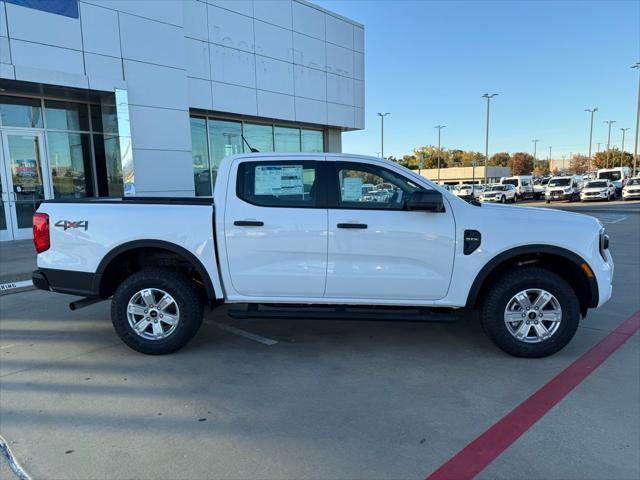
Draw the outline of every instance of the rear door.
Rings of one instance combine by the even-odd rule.
[[[322,186],[320,162],[309,160],[293,160],[288,156],[286,160],[255,161],[251,159],[237,159],[231,166],[224,218],[224,238],[227,256],[229,276],[234,289],[239,295],[259,297],[322,297],[325,285],[327,262],[327,228],[326,189]]]
[[[447,294],[452,272],[455,247],[455,225],[453,215],[448,206],[445,212],[439,213],[405,210],[404,205],[413,190],[422,188],[409,179],[381,164],[336,161],[334,173],[329,177],[329,227],[328,271],[325,297],[370,301],[378,304],[380,300],[402,302],[440,299]],[[374,184],[374,189],[362,189],[363,184]]]

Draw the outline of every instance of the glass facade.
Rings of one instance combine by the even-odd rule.
[[[212,195],[216,176],[221,160],[226,156],[245,152],[252,148],[262,152],[324,152],[324,134],[322,130],[307,129],[269,124],[191,116],[192,156],[195,190],[197,196],[207,196]]]
[[[94,196],[123,196],[123,182],[116,111],[115,105],[101,104],[91,104],[80,102],[0,95],[0,126],[14,129],[38,129],[45,133],[47,157],[43,164],[43,169],[50,172],[53,198],[78,198]]]

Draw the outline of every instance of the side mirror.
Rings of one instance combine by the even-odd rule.
[[[414,211],[444,212],[444,208],[442,194],[435,190],[417,190],[412,193],[406,204],[407,210]]]

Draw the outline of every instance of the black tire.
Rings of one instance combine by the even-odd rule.
[[[503,204],[506,203],[506,199],[504,195],[501,198],[500,202]]]
[[[171,353],[185,346],[197,332],[203,321],[203,304],[193,281],[178,271],[164,268],[146,268],[129,276],[117,289],[112,297],[111,312],[112,323],[117,334],[124,343],[134,350],[145,354],[158,355]],[[172,296],[179,309],[179,320],[173,332],[163,339],[146,339],[136,333],[128,321],[127,310],[130,299],[138,292],[147,288],[153,288],[162,290]]]
[[[580,305],[575,292],[566,281],[554,273],[544,269],[535,267],[525,267],[507,272],[494,283],[486,296],[482,306],[481,317],[484,330],[493,342],[505,352],[516,357],[535,358],[545,357],[553,354],[564,348],[573,337],[578,327],[580,316]],[[562,319],[558,328],[552,336],[537,343],[528,343],[516,338],[509,332],[504,319],[505,308],[514,295],[524,290],[534,288],[543,289],[555,296],[559,303],[562,310]]]
[[[548,205],[550,202],[550,200],[547,199],[546,202]]]

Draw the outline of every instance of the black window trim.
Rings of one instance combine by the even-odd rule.
[[[270,160],[264,161],[247,158],[238,162],[235,168],[236,177],[235,194],[238,200],[262,208],[315,209],[328,209],[327,194],[327,187],[328,177],[330,174],[328,162],[321,160],[299,159],[293,159],[289,158],[281,160]],[[241,196],[241,177],[238,173],[242,164],[249,163],[253,163],[265,165],[281,165],[296,162],[312,163],[315,164],[316,176],[316,201],[314,205],[265,205],[253,202]],[[300,156],[304,156],[303,152]]]
[[[347,210],[380,211],[391,212],[408,211],[405,205],[400,208],[379,208],[368,206],[364,207],[352,206],[345,206],[341,205],[341,200],[339,180],[339,171],[343,169],[342,165],[348,164],[357,165],[365,171],[379,168],[387,171],[406,180],[416,184],[423,189],[425,188],[406,176],[393,170],[381,165],[348,160],[337,160],[329,165],[330,172],[330,177],[327,194],[328,204],[328,209]],[[371,174],[376,174],[372,170]]]

